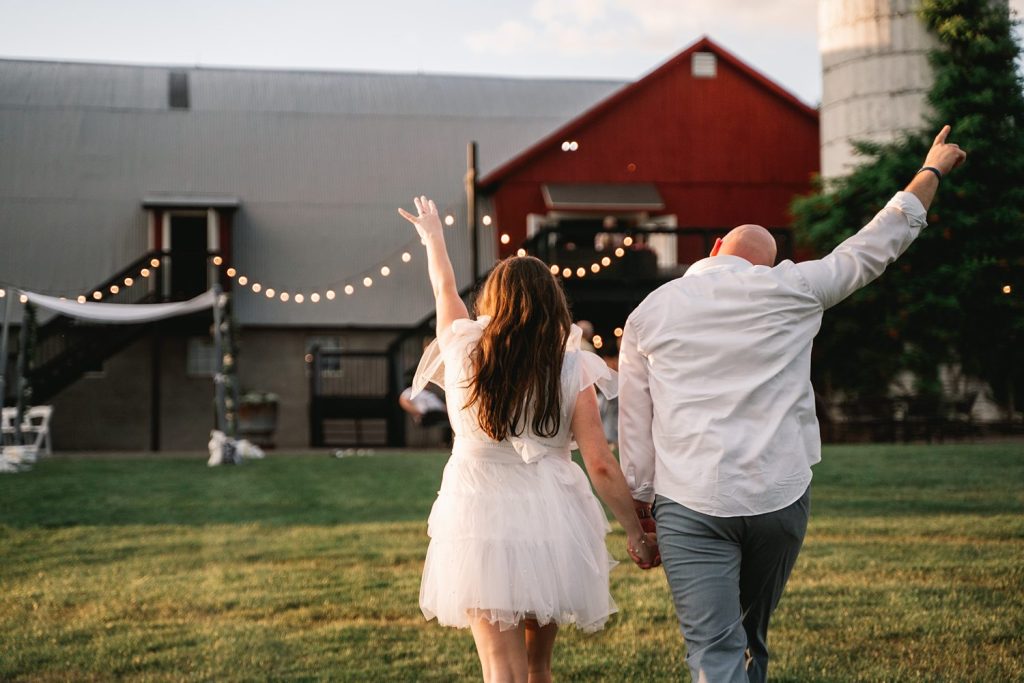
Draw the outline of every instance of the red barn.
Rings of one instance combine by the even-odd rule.
[[[788,207],[794,195],[807,192],[819,165],[818,112],[705,37],[638,81],[630,83],[481,179],[480,186],[484,206],[490,205],[492,224],[501,235],[501,256],[523,249],[559,266],[580,317],[601,317],[600,311],[579,309],[589,301],[598,306],[618,298],[628,309],[657,284],[679,274],[689,264],[705,256],[714,237],[741,223],[758,223],[774,230],[783,256],[793,256]],[[657,253],[657,268],[652,254],[627,268],[594,268],[624,244],[629,252],[640,246]],[[629,311],[622,309],[604,323],[609,325]]]

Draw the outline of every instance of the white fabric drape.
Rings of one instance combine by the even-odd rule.
[[[88,302],[80,303],[26,291],[21,291],[34,305],[68,316],[85,320],[118,324],[126,324],[148,322],[183,315],[210,308],[215,304],[216,298],[215,291],[211,289],[188,301],[156,304],[119,304]]]

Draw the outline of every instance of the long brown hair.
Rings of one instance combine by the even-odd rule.
[[[560,428],[560,381],[564,349],[571,326],[571,318],[563,289],[543,262],[533,257],[510,257],[498,263],[485,281],[476,303],[476,315],[489,314],[492,318],[471,358],[475,370],[466,407],[476,404],[480,428],[496,441],[521,434],[532,408],[530,423],[533,432],[541,436],[554,436]]]

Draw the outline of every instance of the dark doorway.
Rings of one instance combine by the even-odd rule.
[[[171,276],[170,293],[172,300],[183,300],[192,298],[206,291],[208,287],[207,240],[207,215],[174,215],[170,216],[171,226],[171,241],[170,258]]]

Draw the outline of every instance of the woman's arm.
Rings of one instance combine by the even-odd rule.
[[[609,448],[602,426],[595,390],[592,386],[579,393],[572,420],[572,430],[581,452],[590,479],[598,495],[608,506],[627,534],[630,555],[641,568],[647,569],[654,565],[657,548],[654,534],[645,534],[635,509],[632,496],[618,463]]]
[[[454,272],[446,248],[443,231],[435,203],[424,196],[413,198],[418,215],[414,216],[401,208],[397,209],[400,215],[414,225],[426,247],[429,277],[433,290],[436,307],[436,333],[440,337],[442,331],[447,330],[455,319],[468,318],[468,311],[458,292]]]

